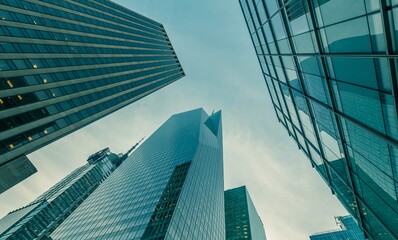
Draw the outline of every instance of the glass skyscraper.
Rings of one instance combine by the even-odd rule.
[[[204,239],[225,240],[223,164],[221,111],[209,115],[202,109],[194,110],[174,115],[169,119],[132,153],[50,236],[54,239]]]
[[[83,166],[78,168],[28,205],[11,212],[0,220],[0,240],[19,240],[42,239],[46,239],[49,235],[55,229],[100,185],[114,170],[121,163],[122,158],[115,154],[110,152],[109,147],[92,155],[87,159],[88,163]]]
[[[250,196],[245,186],[244,186],[224,191],[225,213],[226,235],[226,240],[237,240],[241,239],[256,240],[266,240],[266,237],[263,224],[259,215],[258,214]]]
[[[272,102],[278,119],[308,158],[345,207],[356,220],[369,239],[398,240],[398,145],[397,100],[398,92],[397,81],[398,1],[392,0],[240,0],[241,6]]]
[[[15,168],[12,162],[30,153],[139,99],[183,77],[184,73],[163,26],[159,23],[107,0],[83,0],[69,1],[47,0],[0,0],[0,166],[8,165],[8,168]],[[8,187],[13,185],[17,176],[9,178]]]
[[[365,240],[362,230],[359,228],[355,220],[350,216],[341,216],[335,218],[336,222],[336,224],[341,228],[338,230],[334,230],[315,234],[310,236],[310,240]]]

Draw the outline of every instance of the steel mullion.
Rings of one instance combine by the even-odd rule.
[[[365,217],[362,213],[361,209],[359,209],[359,203],[363,206],[367,207],[368,212],[374,216],[374,217],[385,229],[395,240],[396,238],[389,228],[385,225],[369,206],[365,203],[361,196],[359,196],[358,189],[353,187],[357,184],[354,180],[354,176],[357,176],[351,168],[350,162],[348,160],[349,155],[348,152],[348,145],[345,139],[343,128],[343,119],[355,123],[359,127],[363,128],[376,137],[382,138],[384,140],[394,146],[398,146],[397,140],[393,139],[385,134],[383,134],[374,130],[341,112],[338,111],[337,104],[337,100],[333,90],[332,80],[330,76],[328,65],[326,61],[326,57],[341,57],[366,58],[364,57],[373,58],[388,58],[389,64],[389,68],[394,67],[395,72],[394,57],[398,57],[398,55],[394,55],[391,51],[389,55],[380,55],[376,54],[372,55],[347,53],[348,54],[327,54],[323,53],[322,44],[321,38],[317,22],[315,15],[315,8],[313,0],[307,0],[309,8],[309,14],[314,27],[315,37],[318,44],[319,50],[318,54],[311,55],[320,58],[321,62],[320,63],[324,70],[325,74],[326,82],[328,87],[328,91],[332,102],[331,106],[327,105],[312,97],[304,94],[307,104],[309,100],[313,99],[315,102],[319,103],[327,109],[333,112],[334,117],[336,121],[336,127],[340,136],[340,138],[345,156],[346,168],[349,180],[348,183],[342,179],[340,175],[336,174],[337,179],[340,179],[345,186],[349,188],[354,196],[354,202],[357,206],[356,211],[359,215],[359,220],[361,225],[364,227]],[[288,79],[286,83],[272,77],[271,76],[271,81],[273,85],[279,85],[279,88],[283,96],[283,92],[280,87],[283,85],[288,87],[289,93],[293,96],[291,93],[292,89],[291,88]],[[395,100],[397,100],[397,82],[392,82],[393,92],[394,101]],[[282,12],[284,7],[290,3],[295,0],[289,0],[275,12],[272,16],[276,16],[278,12]],[[280,57],[284,55],[279,53],[279,54],[262,54],[263,56],[277,56],[280,60]],[[273,67],[275,71],[274,60],[270,57],[270,62],[272,65],[270,67],[267,61],[267,68]],[[392,72],[392,81],[394,81],[397,74]],[[325,163],[332,169],[334,169],[327,160]],[[275,36],[272,25],[270,25],[272,35]],[[300,54],[290,54],[289,56],[300,56]],[[294,126],[293,124],[293,131],[300,131]],[[279,48],[275,40],[276,49],[279,52]],[[389,19],[384,17],[384,23]],[[286,109],[288,109],[286,105],[286,99],[284,99]],[[256,10],[258,5],[253,4]],[[271,18],[267,18],[269,19],[265,22],[270,22]],[[282,114],[286,119],[286,117],[282,110]],[[283,60],[280,65],[284,66]],[[386,13],[387,9],[382,8]],[[256,28],[256,32],[261,29]],[[365,233],[368,233],[366,229],[364,229]],[[286,78],[285,70],[283,73]],[[260,26],[264,26],[261,23],[260,21]],[[398,114],[397,108],[395,113]],[[277,1],[281,4],[281,0]],[[382,2],[386,0],[378,0]],[[264,44],[269,48],[268,44]],[[249,10],[249,14],[252,15],[252,14]],[[291,44],[292,39],[289,39]],[[395,101],[395,108],[397,106]],[[266,16],[270,15],[266,13]],[[285,24],[286,28],[287,28],[286,22]],[[276,98],[279,98],[278,94]],[[289,116],[290,114],[289,110],[288,112]],[[296,63],[296,59],[294,58],[294,59]],[[395,76],[393,78],[393,73]],[[267,85],[267,86],[269,90],[269,86]],[[312,122],[314,120],[311,118]],[[352,18],[351,20],[356,18]],[[302,77],[299,73],[300,77]],[[274,104],[274,108],[276,107]],[[304,86],[303,91],[304,93]],[[390,40],[391,43],[391,37]]]
[[[329,110],[334,111],[333,115],[334,114],[359,126],[377,137],[382,139],[392,145],[398,148],[398,142],[394,139],[373,129],[366,125],[338,110],[332,110],[334,109],[330,106],[313,97],[309,95],[305,96],[304,97],[316,102]],[[287,84],[281,81],[276,79],[274,80],[278,81],[281,84],[285,85]]]
[[[320,154],[321,158],[322,158],[323,162],[327,161],[326,158],[325,151],[324,153],[322,142],[319,135],[318,130],[316,130],[315,126],[315,121],[314,114],[310,105],[308,98],[305,98],[304,96],[308,95],[307,91],[306,90],[302,76],[298,70],[299,65],[296,57],[292,57],[296,68],[297,78],[301,85],[302,90],[303,94],[309,114],[310,119],[314,132],[317,141]],[[287,9],[285,8],[281,10],[281,12],[282,20],[286,30],[287,36],[287,37],[291,50],[292,53],[295,53],[294,42],[293,44],[292,38],[292,34],[290,31],[289,25],[288,18],[285,11],[283,11]],[[323,167],[325,171],[327,180],[328,180],[331,185],[332,183],[329,173],[329,169],[325,167],[325,165],[321,167]],[[332,187],[331,190],[334,195],[334,191]],[[281,0],[279,0],[279,3],[281,3]],[[290,86],[288,85],[288,86],[290,90]],[[315,148],[316,150],[316,146],[314,146]]]
[[[311,22],[313,26],[315,39],[317,43],[319,56],[324,72],[326,82],[328,87],[328,91],[331,101],[331,105],[333,113],[335,113],[337,108],[336,104],[337,102],[334,95],[332,88],[331,80],[327,64],[324,57],[320,56],[323,51],[323,46],[322,42],[320,38],[320,34],[319,29],[314,10],[315,10],[315,6],[313,4],[312,0],[306,0],[308,4],[309,8],[309,15],[311,19]],[[363,221],[364,223],[364,217],[361,212],[359,208],[358,199],[358,194],[354,185],[353,175],[352,177],[350,165],[348,160],[349,154],[348,150],[346,146],[346,141],[344,140],[344,136],[341,122],[339,118],[336,114],[333,114],[335,117],[336,124],[341,143],[343,148],[344,157],[346,165],[345,171],[347,172],[351,187],[353,191],[354,199],[357,207],[356,209],[359,219],[360,226],[364,226]],[[365,231],[366,232],[365,228],[362,227]]]
[[[291,122],[292,117],[291,116],[285,99],[283,96],[279,96],[276,91],[275,92],[278,98],[282,98],[282,100],[288,115],[290,124],[293,125]],[[258,15],[257,6],[258,5],[254,4],[253,0],[246,0],[246,2],[248,1],[252,1],[254,7],[257,14],[257,18],[261,24],[261,21]],[[278,77],[274,62],[272,58],[270,58],[271,64],[273,67],[274,72]],[[293,133],[296,138],[297,138],[296,130],[293,127],[292,129]],[[284,113],[284,120],[287,127],[288,125],[288,120],[287,122],[286,117]],[[281,86],[278,84],[279,89],[281,94],[283,95],[283,92]],[[270,50],[267,42],[266,44],[268,52],[270,52]],[[275,90],[276,89],[274,82],[271,77],[271,79]],[[252,20],[253,18],[252,14],[249,8],[249,15],[250,13]],[[262,28],[260,28],[262,34],[263,34],[264,37],[265,35]],[[268,17],[268,15],[266,12],[266,17]],[[255,34],[257,34],[257,31],[255,31]],[[268,63],[267,61],[268,69],[269,67]],[[288,132],[290,136],[290,131],[288,131]],[[282,104],[279,105],[282,107]],[[271,29],[272,35],[273,33]],[[275,38],[274,34],[273,37],[274,38]],[[269,71],[270,73],[272,72],[270,71]],[[288,127],[286,128],[289,129]]]
[[[264,73],[262,68],[260,59],[258,53],[257,55],[256,47],[253,40],[252,35],[251,33],[250,35],[250,30],[248,22],[243,10],[242,1],[246,1],[246,5],[249,11],[250,17],[253,18],[250,10],[247,3],[247,0],[239,0],[240,5],[242,12],[243,13],[246,25],[249,32],[250,38],[251,40],[256,53],[257,58],[259,62],[263,77],[266,83],[271,99],[274,109],[275,113],[279,122],[282,119],[279,119],[275,102],[273,100],[271,92],[267,81],[264,76]],[[280,107],[281,106],[282,106],[280,102],[279,97],[276,91],[275,90],[276,99]],[[271,83],[274,89],[275,89],[274,81],[273,81],[271,77]],[[269,72],[270,72],[269,67],[267,62],[266,64]],[[285,121],[286,127],[287,125],[286,120],[284,117],[283,121]],[[280,111],[282,114],[284,116],[282,108]],[[266,43],[267,49],[269,51],[268,45]],[[255,32],[254,32],[254,33],[258,34]]]
[[[354,19],[359,19],[357,18],[365,17],[369,14],[377,13],[380,11],[375,10],[375,11],[367,13],[357,16],[347,19],[343,20],[339,22],[332,23],[332,24],[324,25],[321,27],[329,27],[338,24],[350,21]],[[272,18],[279,12],[283,9],[287,7],[292,1],[296,1],[294,0],[291,0],[287,1],[283,4],[280,5],[282,6],[278,8],[276,12],[271,15],[262,25],[261,23],[259,28],[262,28],[266,23],[270,22],[271,17]],[[265,4],[264,5],[265,7]]]
[[[394,54],[394,53],[387,55],[388,54],[376,53],[375,54],[369,53],[361,53],[345,52],[343,53],[301,53],[283,54],[285,53],[278,54],[274,54],[270,53],[266,54],[261,54],[259,55],[270,56],[276,56],[274,55],[281,56],[287,56],[310,57],[314,56],[331,57],[336,57],[357,58],[387,58],[389,59],[394,58],[398,58],[398,54]]]
[[[381,11],[382,20],[382,24],[384,32],[384,38],[386,46],[386,54],[389,55],[393,55],[394,50],[393,47],[393,37],[391,33],[391,28],[388,16],[388,12],[387,11],[392,8],[388,9],[387,4],[385,0],[379,0]],[[397,121],[398,119],[398,95],[397,76],[397,72],[395,66],[395,59],[393,58],[389,58],[388,60],[391,77],[390,79],[391,81],[392,90],[393,102],[395,109],[395,114]],[[398,189],[398,185],[396,181],[395,180],[396,177],[394,171],[392,171],[394,181],[395,189]],[[389,147],[390,158],[390,162],[393,167],[393,164],[391,158],[391,151]],[[396,197],[397,195],[397,191],[395,191],[396,193]],[[383,118],[384,120],[384,115]]]
[[[364,89],[375,91],[377,91],[377,92],[391,95],[392,93],[393,92],[385,90],[379,89],[375,89],[370,87],[364,86],[360,86],[362,85],[346,82],[341,80],[331,79],[332,81],[345,84],[352,86],[358,87]],[[323,77],[321,76],[312,74],[300,71],[297,72],[304,74],[319,77]],[[295,89],[299,91],[298,89],[294,88]],[[283,82],[279,81],[282,83],[285,83]]]
[[[289,79],[288,79],[282,59],[278,56],[279,60],[280,60],[287,86],[296,115],[298,121],[301,129],[302,135],[305,139],[307,139],[304,131],[304,127],[301,121],[301,119],[298,113],[297,106],[295,102],[294,96],[293,96],[291,88],[289,84]],[[285,104],[290,120],[291,121],[289,121],[292,126],[293,131],[295,135],[296,139],[298,139],[297,132],[296,134],[296,129],[293,127],[294,125],[290,112],[289,108],[287,106],[285,97],[283,97]],[[273,38],[275,41],[275,46],[278,53],[280,53],[280,51],[279,47],[276,43],[275,33],[272,24],[269,24],[271,33]],[[306,140],[305,142],[304,140],[306,149],[311,156],[311,154],[310,149]],[[277,73],[275,69],[275,65],[272,58],[270,58],[276,74],[277,76]],[[266,40],[265,35],[263,28],[260,28],[261,32],[263,35],[265,40]],[[279,87],[282,94],[283,96],[283,92],[279,83]],[[261,0],[263,2],[263,6],[266,6],[265,1]],[[268,17],[268,13],[266,11],[266,18],[269,19]],[[258,15],[257,5],[255,5],[256,10]],[[268,48],[268,41],[266,44]]]

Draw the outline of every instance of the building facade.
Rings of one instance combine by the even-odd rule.
[[[26,155],[22,155],[22,156],[16,158],[11,162],[7,164],[0,166],[0,194],[10,188],[37,172],[37,170],[35,167],[27,157]]]
[[[237,188],[232,189],[224,191],[225,214],[226,236],[226,240],[237,240],[241,239],[256,240],[266,240],[266,237],[263,224],[259,215],[258,214],[250,196],[245,185]]]
[[[310,236],[310,240],[365,240],[363,232],[358,226],[357,223],[353,217],[349,216],[340,216],[335,218],[337,226],[341,229],[326,232],[318,233]]]
[[[0,0],[0,162],[0,166],[11,163],[14,159],[32,152],[133,102],[183,77],[184,73],[163,26],[161,24],[107,0],[86,0],[68,1],[46,0],[39,1],[31,0]]]
[[[223,168],[221,112],[217,112],[209,116],[201,109],[194,110],[174,115],[158,129],[144,142],[84,201],[82,205],[67,218],[50,236],[54,239],[211,239],[225,240]]]
[[[102,183],[114,170],[121,163],[122,159],[118,156],[110,152],[109,147],[92,155],[87,159],[88,163],[83,166],[78,168],[63,179],[28,205],[11,212],[0,220],[0,240],[18,240],[45,239]]]
[[[398,174],[397,71],[396,61],[397,43],[398,2],[383,0],[372,1],[364,0],[282,0],[240,0],[241,6],[277,118],[309,159],[312,165],[319,173],[339,199],[365,232],[366,238],[387,240],[398,239]]]

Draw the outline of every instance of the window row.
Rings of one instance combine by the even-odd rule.
[[[40,18],[35,16],[37,14],[26,11],[27,6],[20,7],[20,11],[29,13],[27,14],[18,13],[17,11],[5,13],[6,14],[4,18],[14,21],[28,23],[32,24],[33,23],[46,26],[50,26],[58,28],[62,28],[66,25],[72,25],[62,20],[69,20],[76,21],[94,26],[100,26],[111,30],[109,31],[105,31],[98,29],[95,27],[88,27],[72,24],[76,26],[68,26],[66,29],[74,28],[89,32],[89,33],[102,32],[101,34],[107,36],[114,36],[118,35],[128,39],[130,35],[126,33],[137,34],[153,38],[160,38],[165,33],[162,31],[140,26],[137,21],[121,24],[123,25],[117,24],[118,18],[114,17],[109,19],[106,14],[102,14],[101,17],[93,18],[94,14],[98,15],[98,13],[94,11],[90,11],[82,15],[76,14],[68,8],[64,8],[65,10],[56,9],[48,6],[44,6],[39,3],[32,4],[32,3],[22,0],[20,4],[27,4],[32,9],[28,9],[41,14]],[[42,17],[47,15],[57,17],[61,20],[59,21]],[[117,33],[112,30],[118,30],[125,33]],[[50,1],[51,4],[56,4],[58,1]],[[81,11],[85,7],[80,7],[77,12]],[[11,3],[6,3],[6,5],[11,5]],[[92,30],[96,28],[96,32]]]

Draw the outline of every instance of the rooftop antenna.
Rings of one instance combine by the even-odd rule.
[[[132,151],[136,149],[136,148],[139,144],[139,143],[143,141],[145,137],[144,137],[141,139],[133,146],[122,156],[123,161],[124,160],[129,156]]]

